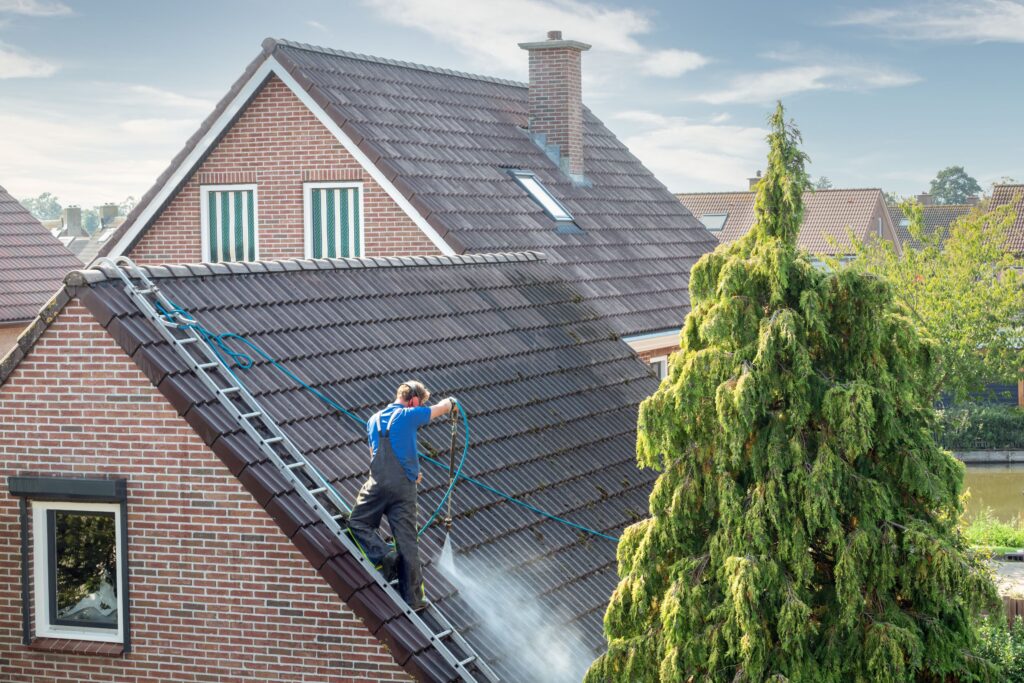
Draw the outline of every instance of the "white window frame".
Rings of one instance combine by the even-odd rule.
[[[653,357],[647,362],[651,367],[655,369],[655,373],[658,379],[661,380],[668,376],[668,356],[666,355]]]
[[[358,189],[359,231],[359,253],[352,256],[357,258],[363,256],[366,251],[366,216],[364,208],[364,183],[360,181],[312,181],[303,183],[303,211],[304,233],[304,258],[313,259],[311,196],[313,189]]]
[[[106,642],[123,643],[126,609],[123,590],[125,571],[125,540],[122,534],[121,503],[91,503],[31,500],[32,516],[35,636],[43,637]],[[49,612],[49,554],[47,524],[47,512],[52,510],[114,513],[114,518],[117,567],[118,624],[117,629],[86,628],[55,624],[51,624],[51,616]]]
[[[258,261],[260,257],[259,238],[260,233],[258,188],[256,184],[209,184],[200,186],[201,230],[201,263],[212,263],[208,259],[210,243],[209,236],[209,205],[208,196],[210,192],[240,191],[251,190],[253,194],[254,246],[254,261]]]

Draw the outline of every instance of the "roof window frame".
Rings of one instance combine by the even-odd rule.
[[[706,213],[701,215],[700,220],[701,223],[708,232],[717,233],[722,232],[728,220],[729,212],[721,212],[717,213]],[[711,227],[705,222],[705,219],[710,217],[721,218],[721,222],[716,229]]]
[[[568,209],[543,183],[533,171],[516,168],[512,168],[507,171],[530,197],[549,217],[561,226],[572,226],[576,228],[574,215]],[[558,212],[554,210],[546,203],[545,199],[549,201]]]

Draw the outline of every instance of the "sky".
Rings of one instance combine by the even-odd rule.
[[[1024,0],[775,1],[751,2],[524,0],[201,0],[0,0],[0,183],[20,199],[51,191],[65,204],[95,205],[143,195],[270,36],[396,59],[526,81],[527,56],[516,43],[543,39],[549,29],[594,46],[583,57],[584,101],[670,189],[677,192],[745,189],[747,177],[764,167],[766,118],[779,98],[802,131],[812,177],[827,176],[835,187],[878,187],[903,195],[922,193],[940,168],[960,164],[985,187],[1002,178],[1024,179],[1024,91],[1014,79],[1024,58]]]

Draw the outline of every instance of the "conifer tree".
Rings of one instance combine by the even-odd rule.
[[[662,471],[650,497],[650,517],[626,529],[618,548],[619,582],[604,618],[608,649],[589,669],[586,682],[765,681],[811,682],[984,680],[996,674],[994,665],[976,655],[982,612],[1004,619],[991,578],[956,531],[964,467],[934,443],[929,392],[934,383],[935,345],[921,335],[884,280],[861,272],[817,270],[795,246],[807,180],[799,133],[779,105],[770,120],[768,169],[757,189],[754,227],[744,238],[704,256],[693,268],[690,283],[692,303],[667,379],[640,407],[637,444],[638,464]]]

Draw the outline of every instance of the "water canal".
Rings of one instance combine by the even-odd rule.
[[[971,495],[967,505],[967,515],[973,515],[987,507],[992,509],[995,517],[1006,522],[1014,521],[1024,513],[1024,463],[1014,464],[982,465],[971,464],[967,466],[965,478],[965,487],[970,489]]]

